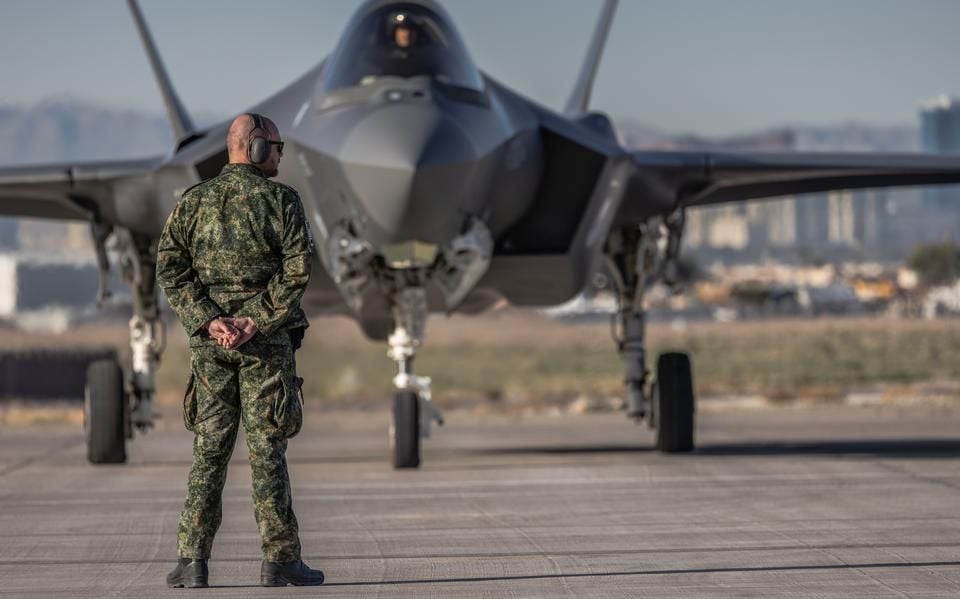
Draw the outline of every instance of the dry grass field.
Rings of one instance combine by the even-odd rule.
[[[655,323],[649,329],[650,357],[663,350],[689,350],[695,366],[695,382],[699,396],[737,394],[761,395],[775,399],[801,397],[832,398],[879,385],[960,381],[960,320],[925,321],[851,318],[727,323],[690,323],[681,327]],[[621,395],[621,367],[606,321],[564,325],[535,313],[507,309],[476,317],[433,318],[428,325],[428,341],[417,362],[417,372],[433,377],[435,397],[439,405],[497,409],[535,404],[539,406],[566,405],[576,397],[607,397]],[[344,318],[314,318],[303,348],[297,355],[307,397],[342,406],[380,406],[390,390],[393,365],[385,354],[385,344],[367,342],[354,323]],[[0,349],[54,346],[114,346],[126,353],[126,326],[119,324],[83,325],[63,335],[40,335],[8,330],[0,331]],[[169,324],[169,345],[158,377],[161,402],[175,404],[186,381],[189,365],[186,340],[178,323]]]

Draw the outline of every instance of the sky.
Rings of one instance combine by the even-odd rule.
[[[920,103],[942,94],[960,95],[960,34],[960,0],[621,0],[594,92],[592,106],[618,119],[631,119],[669,132],[719,136],[784,125],[828,125],[851,121],[877,125],[915,124]],[[331,51],[358,2],[354,0],[141,0],[141,5],[178,92],[191,113],[225,116],[240,112],[295,79]],[[0,104],[28,105],[47,99],[68,97],[147,112],[162,113],[163,107],[124,0],[4,0],[0,31]],[[480,69],[532,99],[559,110],[571,89],[602,3],[598,0],[442,0]]]

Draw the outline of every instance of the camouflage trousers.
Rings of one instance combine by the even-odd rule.
[[[210,339],[191,342],[191,375],[184,401],[184,423],[195,434],[192,465],[188,481],[188,492],[178,529],[178,556],[207,560],[222,517],[222,492],[239,425],[243,424],[252,472],[254,512],[261,536],[264,560],[284,562],[300,559],[301,549],[285,455],[287,440],[298,432],[302,423],[301,380],[297,378],[290,339],[285,331],[268,337],[259,334],[236,350],[223,349]]]

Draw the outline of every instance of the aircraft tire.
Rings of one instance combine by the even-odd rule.
[[[416,392],[410,391],[399,391],[394,394],[393,409],[393,424],[391,431],[394,469],[417,468],[421,463],[419,398]]]
[[[655,400],[656,423],[657,427],[656,444],[659,451],[666,453],[676,453],[693,451],[694,446],[694,409],[695,405],[693,389],[691,364],[689,356],[684,353],[664,353],[659,356],[657,363],[657,378]]]
[[[122,463],[126,461],[125,443],[126,435],[126,412],[124,408],[125,398],[122,369],[114,359],[93,361],[87,369],[84,404],[84,426],[88,461],[93,464]]]

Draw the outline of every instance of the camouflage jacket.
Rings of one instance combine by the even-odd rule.
[[[206,337],[201,325],[220,315],[252,318],[261,333],[268,336],[277,331],[309,326],[299,304],[309,280],[313,249],[312,240],[299,196],[292,188],[266,179],[256,167],[244,164],[227,164],[218,176],[188,189],[167,220],[158,245],[156,278],[188,334],[193,338]]]

